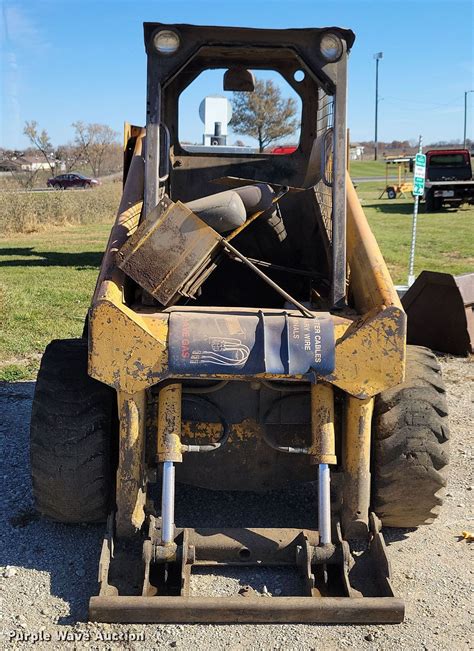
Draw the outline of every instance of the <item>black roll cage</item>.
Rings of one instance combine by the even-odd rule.
[[[346,201],[345,186],[346,164],[346,121],[347,57],[355,38],[352,31],[336,27],[279,30],[256,29],[178,24],[144,23],[145,46],[148,58],[145,187],[145,215],[158,204],[163,189],[173,198],[185,201],[217,191],[211,180],[223,176],[235,176],[299,187],[314,185],[317,197],[328,213],[323,219],[329,236],[331,267],[331,300],[334,308],[342,308],[346,302]],[[240,66],[250,69],[272,70],[280,73],[301,98],[302,106],[300,143],[296,151],[290,155],[218,153],[190,152],[180,145],[178,135],[178,101],[180,95],[204,70]],[[343,45],[341,57],[331,64],[325,60],[320,51],[321,40],[327,32],[339,36]],[[172,54],[159,53],[154,44],[155,35],[164,30],[173,32],[179,37],[179,48]],[[315,166],[315,146],[326,148],[327,136],[330,136],[330,173],[320,167],[327,166],[327,158],[323,156]],[[304,70],[304,81],[294,81],[295,70]],[[316,175],[319,183],[307,182]]]

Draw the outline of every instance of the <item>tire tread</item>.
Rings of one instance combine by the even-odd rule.
[[[435,356],[429,349],[416,346],[407,346],[406,380],[396,387],[381,393],[375,400],[373,427],[372,494],[373,508],[385,526],[398,527],[415,527],[432,522],[437,516],[442,505],[449,460],[449,431],[446,393],[439,364]]]
[[[116,412],[115,391],[91,378],[87,373],[87,341],[83,339],[53,340],[45,350],[38,375],[33,403],[30,431],[30,459],[34,494],[38,511],[49,519],[70,523],[105,521],[110,508],[113,464],[113,432]]]

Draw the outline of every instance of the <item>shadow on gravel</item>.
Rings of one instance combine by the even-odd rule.
[[[59,624],[68,624],[87,619],[87,606],[89,597],[97,592],[97,581],[98,559],[104,526],[73,526],[49,522],[39,517],[35,511],[31,486],[29,459],[29,425],[31,405],[34,389],[34,382],[0,383],[0,401],[2,449],[0,476],[2,480],[0,507],[3,524],[0,531],[0,562],[3,566],[8,565],[26,568],[41,573],[34,576],[34,581],[27,584],[33,600],[37,588],[43,583],[46,591],[68,603],[70,611],[68,616],[60,618]],[[41,603],[34,606],[40,608]]]
[[[55,266],[80,268],[89,267],[94,268],[99,266],[103,256],[103,252],[69,252],[39,251],[32,247],[27,247],[23,248],[0,248],[0,256],[18,256],[19,259],[9,259],[0,261],[0,267],[14,267],[18,266],[25,267],[34,267]],[[34,259],[25,259],[30,256]]]
[[[416,528],[383,528],[383,534],[385,541],[388,546],[394,542],[403,541],[409,538],[409,536],[412,532],[416,531]]]

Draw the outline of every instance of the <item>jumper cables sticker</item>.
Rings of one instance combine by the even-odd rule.
[[[171,312],[169,326],[169,372],[174,375],[193,375],[215,374],[248,376],[264,373],[280,375],[327,375],[334,370],[335,347],[333,322],[330,315],[322,314],[311,318],[291,316],[286,313],[264,313],[260,311],[255,313],[244,312],[236,314],[193,312]]]

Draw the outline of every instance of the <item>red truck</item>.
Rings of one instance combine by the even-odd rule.
[[[447,149],[443,150],[430,150],[426,152],[426,168],[425,197],[427,213],[439,210],[444,204],[457,208],[463,203],[474,204],[474,181],[472,177],[472,169],[470,152],[466,149]]]

